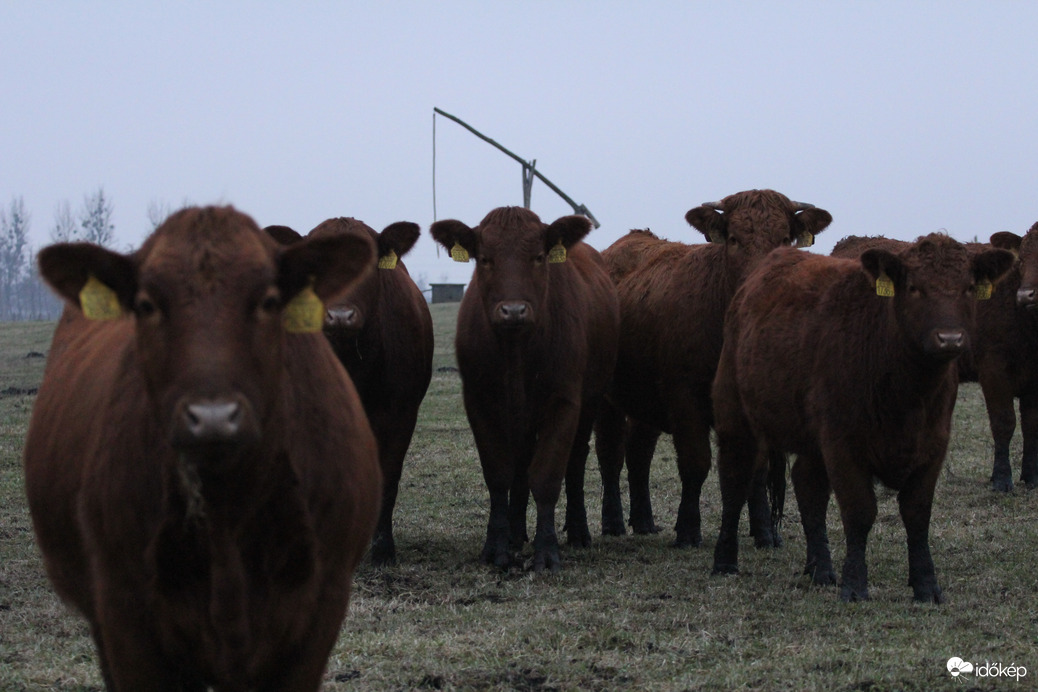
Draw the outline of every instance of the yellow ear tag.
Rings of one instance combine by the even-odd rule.
[[[567,251],[560,239],[551,249],[548,253],[547,258],[549,263],[564,263],[567,259]]]
[[[881,271],[880,275],[876,281],[876,295],[883,297],[893,297],[895,294],[894,284],[892,280],[886,273]]]
[[[809,232],[805,231],[797,236],[797,247],[801,248],[805,248],[810,247],[814,244],[814,235]]]
[[[379,258],[377,267],[380,269],[395,269],[398,261],[398,257],[394,250],[390,250],[389,253]]]
[[[324,304],[313,290],[313,281],[309,285],[298,293],[286,306],[283,313],[283,324],[286,331],[292,333],[313,333],[321,331],[326,313]]]
[[[986,279],[977,283],[975,287],[975,296],[977,300],[986,300],[991,298],[993,290],[993,286],[990,280]]]
[[[468,262],[470,258],[468,251],[458,243],[456,241],[450,252],[452,258],[458,262]]]
[[[110,288],[100,281],[91,273],[86,283],[79,293],[79,299],[82,311],[85,317],[92,320],[107,320],[118,319],[124,314],[115,291]]]

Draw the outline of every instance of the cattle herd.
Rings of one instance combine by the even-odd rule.
[[[673,435],[681,486],[675,545],[701,545],[700,493],[711,466],[710,430],[716,431],[723,515],[714,553],[713,573],[737,573],[738,525],[745,504],[756,546],[777,548],[788,457],[807,548],[805,571],[815,584],[839,584],[841,600],[868,600],[866,542],[877,513],[874,481],[895,489],[908,543],[909,579],[916,601],[944,602],[928,544],[932,500],[947,447],[958,382],[972,379],[981,385],[995,442],[991,488],[1007,492],[1013,485],[1009,448],[1019,399],[1023,443],[1020,483],[1038,487],[1038,367],[1030,356],[1038,347],[1038,222],[1023,236],[996,232],[989,243],[960,243],[940,233],[907,242],[880,237],[843,239],[829,256],[801,251],[833,221],[829,212],[769,190],[750,190],[689,210],[685,219],[710,242],[688,245],[634,230],[600,253],[583,241],[591,226],[583,216],[565,216],[547,225],[526,208],[495,208],[474,228],[456,220],[436,221],[429,234],[458,261],[476,263],[458,314],[456,349],[463,399],[491,502],[481,560],[502,570],[523,565],[529,495],[537,506],[531,569],[557,571],[562,567],[554,511],[564,485],[567,498],[563,529],[570,546],[591,544],[582,486],[593,435],[603,484],[602,533],[626,533],[619,477],[626,463],[630,493],[629,524],[635,533],[658,532],[649,494],[650,463],[661,431]],[[431,377],[433,348],[431,312],[401,260],[420,236],[416,223],[396,222],[379,233],[352,217],[327,220],[304,237],[284,225],[264,228],[229,206],[176,211],[134,253],[122,254],[86,243],[56,244],[39,253],[40,274],[68,303],[57,326],[26,442],[23,468],[34,530],[52,586],[88,621],[108,689],[317,689],[347,609],[353,572],[365,554],[379,567],[397,561],[392,520],[405,458]],[[838,581],[825,532],[830,494],[835,495],[848,545]]]

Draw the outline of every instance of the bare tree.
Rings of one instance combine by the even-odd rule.
[[[51,240],[56,243],[61,242],[72,242],[80,239],[80,231],[79,226],[72,212],[70,204],[68,200],[64,200],[56,207],[54,215],[54,224],[51,229],[50,234]]]
[[[99,187],[95,193],[86,196],[83,207],[79,218],[82,231],[82,240],[104,246],[110,246],[114,239],[114,226],[111,222],[113,207],[112,203],[105,198],[103,187]]]
[[[12,199],[8,209],[0,209],[0,288],[2,292],[0,299],[0,319],[9,320],[16,312],[15,289],[24,275],[29,274],[26,266],[29,254],[28,242],[29,216],[25,209],[24,199],[20,196]]]
[[[148,203],[147,212],[147,217],[153,230],[157,229],[170,215],[173,211],[172,205],[167,202],[158,202],[154,200]]]

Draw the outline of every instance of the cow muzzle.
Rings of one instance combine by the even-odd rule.
[[[945,357],[950,359],[959,356],[967,347],[968,343],[965,331],[961,329],[942,329],[933,331],[932,340],[932,347],[935,354],[941,357]]]
[[[326,312],[325,323],[325,327],[334,330],[359,330],[363,325],[364,321],[362,312],[355,306],[349,305],[333,308],[329,308]]]
[[[496,327],[513,329],[530,326],[534,323],[534,312],[532,306],[527,301],[503,301],[496,304],[491,315],[491,324]]]
[[[1021,287],[1016,294],[1016,302],[1019,307],[1034,308],[1038,303],[1038,295],[1036,295],[1036,289],[1032,287]]]
[[[224,398],[182,399],[175,408],[172,444],[175,448],[185,450],[197,450],[205,448],[235,448],[257,441],[259,434],[252,408],[245,399],[238,395]]]

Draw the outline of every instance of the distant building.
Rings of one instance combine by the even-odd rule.
[[[465,284],[449,283],[431,283],[431,300],[432,304],[443,303],[460,302],[464,292]]]

